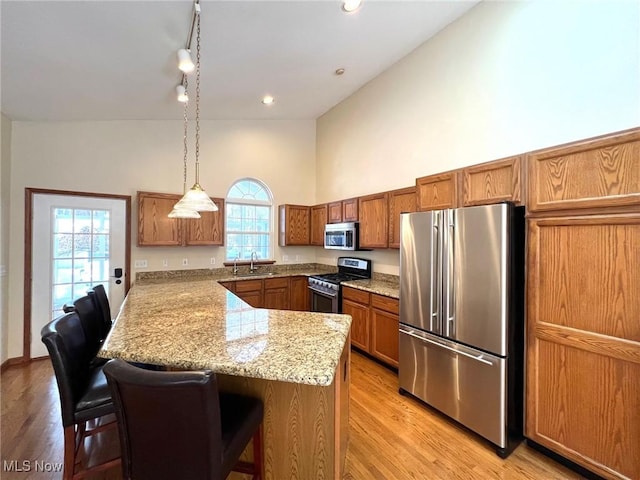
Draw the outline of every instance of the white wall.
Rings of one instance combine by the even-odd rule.
[[[216,258],[216,267],[224,261],[224,247],[136,247],[137,227],[137,208],[135,197],[137,190],[176,193],[182,193],[182,123],[178,121],[51,122],[29,122],[13,121],[12,147],[10,240],[11,244],[9,287],[9,357],[22,356],[23,317],[24,189],[29,187],[132,195],[132,264],[137,259],[147,259],[149,270],[193,268],[210,268],[210,257]],[[311,120],[289,121],[201,121],[200,182],[211,196],[225,197],[228,189],[235,180],[250,176],[265,182],[274,194],[274,204],[287,203],[313,204],[315,199],[315,122]],[[281,261],[285,252],[293,262],[315,261],[314,250],[291,246],[283,249],[275,246],[275,259]],[[193,159],[191,155],[189,174],[190,187],[193,182]],[[182,267],[182,258],[188,258],[189,267]],[[162,267],[162,259],[169,259],[169,267]]]
[[[640,3],[631,1],[559,1],[483,2],[320,118],[317,123],[317,203],[413,185],[417,177],[640,125]],[[378,251],[362,255],[374,258],[374,270],[398,274],[398,253]],[[317,261],[330,262],[335,255],[318,250]]]
[[[8,279],[7,275],[9,254],[9,223],[10,193],[11,149],[11,139],[12,123],[6,116],[0,115],[0,190],[0,198],[1,202],[0,213],[0,363],[4,362],[8,357]]]

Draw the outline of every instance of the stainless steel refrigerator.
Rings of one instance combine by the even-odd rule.
[[[406,214],[401,214],[399,374],[400,393],[409,393],[456,420],[495,444],[498,455],[505,459],[521,439],[523,416],[523,362],[524,228],[523,209],[507,203]]]

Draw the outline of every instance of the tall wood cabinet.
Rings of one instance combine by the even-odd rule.
[[[218,208],[217,212],[200,212],[201,219],[191,219],[169,218],[168,214],[172,211],[175,204],[181,197],[180,195],[151,192],[143,192],[139,191],[137,195],[138,209],[138,246],[219,246],[224,244],[224,199],[218,198],[211,198]]]
[[[528,156],[528,193],[527,326],[526,437],[607,478],[640,478],[640,129],[533,153]]]

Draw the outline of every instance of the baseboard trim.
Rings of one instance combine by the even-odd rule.
[[[526,444],[539,452],[581,475],[588,480],[605,480],[604,478],[597,474],[574,462],[538,443],[530,439],[526,438]]]
[[[15,358],[10,358],[4,361],[0,366],[0,373],[4,373],[7,369],[13,366],[20,365],[21,365],[28,362],[28,360],[23,357],[13,357]]]

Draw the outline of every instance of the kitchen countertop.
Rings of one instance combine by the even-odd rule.
[[[311,264],[298,264],[271,266],[260,266],[257,273],[249,275],[247,265],[241,266],[239,275],[234,275],[229,267],[214,269],[183,270],[148,272],[138,272],[136,281],[142,281],[146,283],[161,282],[169,280],[210,279],[221,282],[250,280],[251,279],[262,279],[295,276],[309,276],[336,272],[337,268],[326,265],[313,263]],[[373,279],[344,282],[343,285],[373,293],[399,299],[399,276],[377,273],[373,273]]]
[[[384,278],[376,278],[365,280],[360,280],[343,282],[342,285],[369,292],[394,298],[399,300],[399,282],[398,277],[394,277],[389,275],[384,276],[380,275]]]
[[[312,385],[326,386],[331,384],[351,326],[351,319],[349,315],[258,309],[252,307],[217,283],[228,278],[150,279],[137,282],[130,290],[114,325],[98,356],[106,358],[120,358],[130,361],[155,364],[184,369],[209,369],[217,373]],[[231,276],[229,280],[246,279]],[[295,273],[287,272],[281,276],[290,276]],[[256,275],[250,278],[270,278]]]

